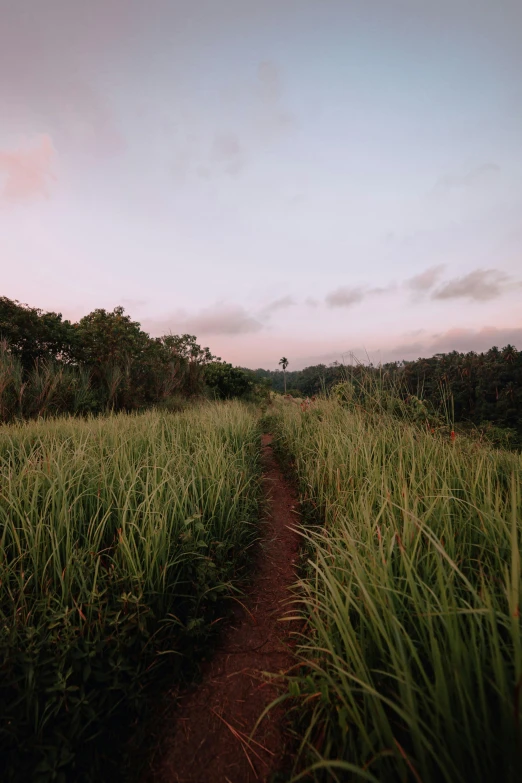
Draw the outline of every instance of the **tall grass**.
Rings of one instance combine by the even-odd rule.
[[[300,615],[308,624],[299,649],[302,668],[291,684],[291,693],[299,697],[300,763],[315,780],[437,781],[519,781],[521,767],[522,641],[520,623],[520,552],[522,456],[486,448],[460,438],[454,442],[385,413],[331,400],[318,402],[307,412],[288,404],[279,405],[270,423],[280,450],[291,460],[298,480],[303,506],[314,525],[305,527],[309,556],[307,570],[300,584]]]
[[[90,374],[85,368],[64,365],[50,359],[41,359],[36,362],[30,371],[24,371],[21,360],[10,351],[7,343],[0,339],[0,425],[20,419],[54,416],[67,412],[73,414],[85,414],[102,408],[101,400],[92,388]],[[110,405],[111,400],[107,399],[106,408]]]
[[[209,404],[175,415],[152,413],[83,420],[65,419],[0,428],[0,753],[3,780],[95,780],[111,778],[106,766],[115,749],[105,753],[97,739],[116,727],[123,712],[132,716],[139,705],[144,686],[153,678],[161,662],[168,663],[171,680],[183,667],[183,660],[209,631],[218,599],[236,589],[247,551],[254,538],[259,485],[258,426],[247,408],[237,403]]]

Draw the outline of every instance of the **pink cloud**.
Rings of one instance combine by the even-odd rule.
[[[260,331],[263,327],[261,323],[253,317],[240,305],[230,305],[219,303],[212,307],[206,308],[197,313],[191,315],[180,310],[160,320],[144,319],[145,329],[156,335],[170,333],[192,333],[198,336],[217,335],[241,335]]]
[[[35,142],[9,151],[0,151],[0,201],[11,203],[26,202],[41,198],[49,198],[49,181],[56,179],[53,173],[53,165],[56,153],[50,136],[45,134],[40,136]]]

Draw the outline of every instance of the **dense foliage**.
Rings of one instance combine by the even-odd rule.
[[[266,425],[275,433],[277,447],[293,466],[299,485],[303,510],[310,524],[304,532],[308,545],[308,565],[297,593],[305,629],[298,648],[302,669],[290,678],[290,694],[297,700],[296,723],[301,739],[297,779],[448,782],[456,783],[500,781],[515,783],[521,778],[522,636],[520,623],[522,504],[522,457],[515,453],[496,451],[473,440],[418,425],[387,411],[390,401],[387,391],[381,402],[371,393],[364,408],[346,386],[340,395],[305,406],[279,398]]]
[[[335,384],[347,380],[357,381],[367,377],[370,371],[378,378],[385,374],[404,399],[412,395],[428,402],[434,409],[444,405],[451,405],[451,417],[453,421],[470,423],[477,426],[490,422],[503,429],[513,430],[513,445],[522,446],[522,352],[510,345],[500,350],[495,347],[484,353],[460,353],[455,351],[425,359],[386,364],[381,368],[373,368],[361,365],[350,367],[338,364],[311,366],[299,371],[286,371],[287,390],[300,392],[302,396],[312,396],[328,390]],[[256,377],[271,380],[273,390],[284,392],[284,372],[258,369],[255,373]]]
[[[252,391],[255,384],[252,374],[224,364],[205,347],[200,346],[193,335],[168,335],[153,339],[119,307],[110,312],[99,308],[75,323],[63,320],[60,314],[46,312],[0,297],[0,422],[59,413],[83,414],[114,410],[137,410],[156,405],[172,408],[172,400],[204,394],[208,385],[221,398],[244,396]]]
[[[256,380],[252,371],[232,366],[231,364],[223,362],[214,362],[206,367],[205,372],[205,383],[210,392],[218,399],[230,399],[236,397],[243,397],[245,398],[253,393],[256,386]]]
[[[252,414],[239,403],[206,403],[174,416],[153,412],[76,420],[71,418],[4,426],[0,431],[0,742],[0,777],[2,781],[58,781],[115,780],[119,764],[115,731],[126,730],[142,704],[146,686],[157,680],[166,663],[170,687],[209,633],[217,612],[222,616],[221,598],[237,588],[255,532],[259,485],[259,428]]]

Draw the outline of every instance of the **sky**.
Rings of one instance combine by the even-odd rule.
[[[383,361],[415,358],[449,350],[476,351],[512,343],[522,350],[522,2],[515,0],[95,0],[0,0],[0,294],[76,320],[94,309],[121,306],[152,335],[189,332],[225,360],[244,366],[274,368],[284,354],[291,369],[355,357]]]

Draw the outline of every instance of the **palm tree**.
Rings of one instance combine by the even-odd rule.
[[[284,392],[286,396],[286,369],[289,363],[288,359],[286,357],[282,357],[279,361],[279,365],[281,365],[283,369],[284,379]]]

